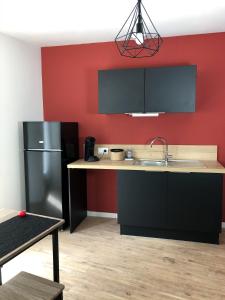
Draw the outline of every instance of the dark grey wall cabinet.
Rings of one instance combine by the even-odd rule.
[[[119,113],[140,112],[144,112],[144,69],[126,69],[124,70],[111,70],[99,71],[99,113]]]
[[[195,112],[195,96],[196,92],[195,88],[196,82],[196,66],[177,66],[175,67],[169,67],[151,68],[145,70],[145,108],[146,112]]]
[[[132,226],[143,226],[159,228],[164,228],[166,224],[166,174],[162,172],[163,173],[155,172],[156,173],[141,171],[118,171],[118,212],[119,217],[118,221],[124,224]]]
[[[194,64],[190,66],[161,67],[144,69],[131,69],[109,70],[99,71],[99,113],[128,113],[159,112],[195,112],[196,80],[196,76],[197,68]]]
[[[154,172],[136,171],[118,171],[118,218],[122,234],[148,236],[215,243],[219,243],[219,234],[221,227],[222,189],[222,175],[218,174],[186,173]]]

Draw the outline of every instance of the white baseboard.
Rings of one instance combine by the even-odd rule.
[[[87,216],[95,217],[110,218],[117,218],[117,213],[113,213],[101,212],[91,211],[87,211]]]
[[[94,217],[110,218],[112,218],[116,219],[117,217],[117,213],[113,213],[101,212],[91,211],[87,211],[87,216]],[[222,228],[225,229],[225,222],[222,222]]]

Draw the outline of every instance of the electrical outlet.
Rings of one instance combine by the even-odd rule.
[[[98,149],[98,155],[108,154],[109,150],[108,148],[100,147]]]

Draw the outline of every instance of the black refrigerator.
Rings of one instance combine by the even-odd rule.
[[[68,188],[68,179],[67,164],[78,159],[79,157],[78,134],[78,124],[70,122],[23,122],[24,150],[25,174],[26,202],[26,209],[28,212],[65,219],[65,223],[64,228],[70,224],[70,208]]]

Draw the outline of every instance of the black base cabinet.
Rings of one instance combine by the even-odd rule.
[[[75,229],[87,216],[87,189],[86,170],[82,169],[68,169],[69,185],[69,207],[70,229],[70,233],[72,233]]]
[[[120,224],[121,234],[167,238],[194,241],[213,243],[219,243],[219,233],[221,229],[222,193],[222,183],[223,175],[219,174],[154,172],[138,171],[118,171],[118,220]]]
[[[168,173],[168,228],[174,229],[194,231],[205,232],[219,232],[221,224],[221,212],[222,190],[222,176],[218,174],[212,174],[194,173],[190,174],[180,173]]]
[[[131,171],[119,171],[118,174],[118,221],[121,224],[125,224],[129,226],[145,227],[160,228],[165,228],[166,224],[166,212],[165,208],[166,190],[167,185],[166,178],[166,173],[153,172]]]

